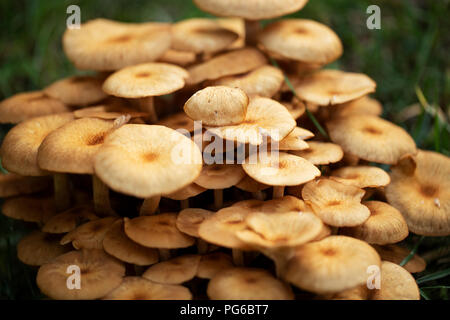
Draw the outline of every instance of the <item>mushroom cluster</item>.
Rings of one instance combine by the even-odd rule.
[[[190,19],[175,23],[124,23],[102,19],[90,20],[77,29],[67,29],[62,40],[65,54],[78,69],[93,71],[89,75],[66,77],[39,91],[16,94],[0,103],[0,122],[16,124],[3,139],[0,155],[5,174],[0,174],[0,196],[4,198],[2,214],[36,225],[35,231],[21,239],[17,247],[19,261],[38,268],[37,284],[42,293],[52,299],[331,299],[420,299],[419,290],[411,273],[423,271],[426,263],[417,254],[403,268],[399,264],[410,252],[398,244],[411,233],[428,236],[450,236],[450,159],[443,155],[418,149],[409,134],[400,127],[381,118],[382,105],[368,95],[376,90],[376,83],[366,75],[322,68],[342,56],[343,47],[338,35],[320,22],[302,19],[277,20],[261,27],[258,20],[277,18],[300,10],[308,0],[275,1],[271,0],[193,0],[202,9],[223,19]],[[381,286],[368,285],[374,268],[380,272]],[[388,173],[377,164],[391,166]]]

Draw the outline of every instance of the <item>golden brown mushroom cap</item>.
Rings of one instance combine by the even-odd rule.
[[[337,292],[355,287],[366,282],[368,277],[367,268],[373,265],[380,266],[381,262],[378,254],[371,246],[360,240],[344,236],[330,236],[322,240],[308,243],[299,247],[294,256],[288,263],[286,272],[285,279],[296,286],[305,290],[317,293],[328,293]]]
[[[171,38],[169,25],[158,23],[123,23],[105,19],[94,19],[81,25],[81,29],[67,29],[64,34],[63,39],[63,45],[64,51],[68,57],[75,65],[79,69],[106,71],[121,69],[127,66],[157,60],[170,46]]]
[[[416,154],[416,146],[414,140],[405,130],[398,126],[381,118],[367,115],[353,115],[343,118],[337,118],[327,123],[327,127],[332,141],[340,145],[345,152],[352,154],[362,159],[379,163],[394,164],[403,156],[407,154]]]
[[[295,127],[293,131],[286,136],[283,140],[279,141],[278,146],[278,150],[293,151],[298,151],[308,149],[309,147],[308,143],[303,140],[310,138],[314,136],[314,134],[308,130],[304,129],[300,127]],[[275,145],[271,147],[276,148]]]
[[[372,188],[384,186],[388,185],[390,183],[390,179],[389,174],[382,169],[377,167],[369,166],[350,166],[348,167],[343,167],[333,171],[331,174],[330,178],[344,184],[351,185],[361,188],[366,188],[370,187]]]
[[[201,187],[194,183],[192,183],[187,186],[172,193],[163,196],[173,200],[185,200],[192,197],[197,196],[197,195],[202,193],[208,189]]]
[[[158,59],[158,62],[168,63],[171,64],[178,65],[182,67],[188,66],[196,61],[196,54],[193,52],[175,50],[169,49]]]
[[[253,199],[236,202],[232,207],[238,207],[244,209],[249,212],[277,213],[284,213],[293,211],[298,212],[312,212],[312,209],[304,203],[304,201],[298,198],[293,196],[288,195],[283,197],[269,200],[263,201]]]
[[[90,107],[83,108],[75,110],[73,113],[76,119],[81,118],[97,118],[107,120],[114,120],[122,116],[128,116],[132,119],[149,116],[144,112],[140,112],[133,109],[116,105],[110,104],[112,105],[101,105]]]
[[[364,114],[376,116],[380,116],[383,112],[383,108],[380,102],[366,95],[366,96],[338,105],[334,106],[332,110],[332,115],[335,117],[343,117],[355,114]]]
[[[382,260],[392,262],[396,264],[399,264],[410,254],[411,250],[401,246],[393,244],[392,244],[382,246],[376,245],[372,245],[376,249]],[[412,273],[416,273],[424,271],[426,267],[426,263],[424,259],[422,259],[419,255],[415,254],[403,267],[408,271]]]
[[[75,229],[80,225],[86,222],[98,219],[94,212],[94,207],[87,205],[80,205],[57,214],[49,218],[46,222],[42,228],[42,231],[48,233],[53,233],[58,234],[71,232]]]
[[[306,109],[305,104],[294,97],[295,98],[291,101],[293,102],[282,102],[282,104],[288,111],[295,120],[296,120],[302,116],[305,113]]]
[[[2,213],[6,216],[10,218],[24,221],[29,222],[34,222],[40,224],[44,223],[50,219],[56,212],[55,205],[54,207],[53,197],[21,196],[17,197],[11,198],[5,200],[2,206]]]
[[[66,234],[61,240],[61,244],[66,244],[71,242],[74,248],[79,249],[102,249],[103,247],[102,243],[105,236],[108,231],[112,226],[112,224],[118,219],[115,217],[108,217],[106,218],[98,219],[85,223],[73,230]]]
[[[303,150],[297,151],[292,151],[291,153],[307,160],[311,163],[315,165],[326,165],[332,163],[339,162],[343,158],[344,154],[342,149],[339,145],[331,143],[316,141],[307,141],[309,148]]]
[[[343,47],[341,41],[334,31],[325,25],[312,20],[300,19],[286,19],[271,23],[262,30],[259,35],[259,41],[262,46],[269,51],[286,58],[310,64],[316,64],[323,65],[332,62],[341,56],[343,52]]]
[[[209,298],[215,300],[292,300],[294,296],[290,287],[281,281],[273,277],[270,273],[263,269],[247,268],[230,268],[218,273],[209,281],[207,292]]]
[[[234,267],[231,256],[222,252],[213,252],[202,256],[198,266],[197,273],[197,278],[207,279],[211,279],[216,274],[226,269]]]
[[[209,189],[223,189],[231,187],[235,185],[245,177],[245,173],[241,165],[237,164],[214,164],[210,165],[204,165],[202,170],[200,174],[195,181],[195,184],[199,185],[204,188]]]
[[[43,294],[53,299],[62,300],[76,300],[97,299],[104,296],[113,289],[119,286],[125,273],[125,268],[123,264],[114,258],[107,255],[103,250],[97,249],[84,249],[79,251],[72,251],[64,254],[41,266],[37,275],[37,284]],[[80,268],[80,289],[69,289],[67,284],[70,276],[74,274],[69,268],[71,266],[76,266]]]
[[[208,210],[197,208],[188,208],[183,210],[178,214],[176,224],[177,228],[182,232],[194,237],[199,237],[199,233],[198,230],[201,223],[207,218],[214,214],[214,212]]]
[[[23,176],[12,173],[0,173],[0,197],[3,198],[33,193],[47,189],[51,184],[51,180],[47,177],[35,177]]]
[[[197,273],[197,271],[201,256],[199,255],[187,254],[165,261],[160,262],[152,266],[143,273],[142,277],[148,280],[159,283],[168,284],[180,284],[188,281],[194,278]]]

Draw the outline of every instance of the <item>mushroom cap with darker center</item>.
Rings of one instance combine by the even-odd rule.
[[[349,166],[347,167],[343,167],[336,170],[332,171],[330,178],[342,183],[345,184],[356,186],[360,188],[373,188],[385,186],[390,183],[390,179],[389,174],[382,169],[377,167],[371,166]]]
[[[104,238],[106,234],[113,224],[117,219],[116,217],[108,217],[106,218],[98,219],[85,223],[73,230],[66,234],[61,240],[61,244],[65,244],[72,243],[73,247],[77,249],[102,249],[103,247],[102,243]]]

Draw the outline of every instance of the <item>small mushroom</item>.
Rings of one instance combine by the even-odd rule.
[[[194,183],[192,183],[187,186],[169,194],[163,196],[173,200],[177,200],[181,201],[181,209],[185,209],[189,208],[189,198],[195,197],[196,196],[208,190]]]
[[[80,205],[57,214],[51,217],[47,220],[42,228],[42,232],[57,234],[67,233],[72,231],[82,224],[86,222],[93,221],[99,218],[94,214],[94,208],[89,205]]]
[[[348,167],[343,167],[332,172],[330,178],[344,184],[351,185],[361,188],[369,188],[384,187],[390,183],[390,178],[388,174],[382,169],[377,167],[369,166],[350,166]]]
[[[197,244],[198,252],[202,254],[206,252],[208,248],[208,244],[200,238],[199,231],[199,226],[205,219],[214,214],[214,212],[198,208],[190,208],[180,211],[177,217],[176,226],[180,231],[198,239],[197,240]]]
[[[291,153],[307,160],[311,163],[315,165],[326,165],[338,162],[343,158],[344,154],[342,149],[339,145],[331,143],[316,141],[308,141],[308,148],[303,150],[297,151],[291,151]]]
[[[103,247],[102,243],[104,238],[106,234],[113,224],[118,218],[112,217],[108,217],[106,218],[98,219],[85,223],[73,230],[66,234],[61,240],[61,244],[64,245],[72,242],[73,247],[77,249],[102,249]]]
[[[308,130],[304,129],[300,127],[295,127],[285,138],[280,141],[277,146],[273,147],[284,151],[298,151],[308,149],[309,147],[308,143],[303,140],[308,139],[314,136],[314,134]]]
[[[148,269],[143,273],[142,277],[148,280],[159,283],[168,284],[181,284],[188,281],[192,279],[196,276],[201,256],[197,255],[187,254],[189,255],[184,255],[165,261],[155,264]]]
[[[369,115],[377,116],[381,116],[383,110],[382,106],[380,102],[366,95],[360,98],[341,104],[333,106],[332,113],[333,117],[344,117],[356,114]]]

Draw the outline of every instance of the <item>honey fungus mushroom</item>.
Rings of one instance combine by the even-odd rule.
[[[307,141],[308,147],[307,149],[296,151],[291,151],[290,153],[303,158],[307,160],[311,163],[315,165],[327,165],[333,163],[339,162],[343,158],[344,154],[342,148],[338,145],[333,143],[316,141]]]
[[[201,256],[199,255],[188,254],[186,255],[182,255],[153,265],[146,270],[142,275],[142,277],[148,280],[159,283],[168,284],[181,284],[188,281],[192,279],[196,276]]]
[[[51,180],[47,177],[36,177],[22,176],[17,174],[11,173],[0,173],[0,197],[5,198],[9,197],[29,194],[38,192],[47,189],[51,184]]]
[[[411,252],[408,248],[395,244],[383,245],[385,246],[377,245],[373,245],[374,249],[376,249],[382,260],[392,262],[396,264],[400,264]],[[426,264],[425,260],[415,253],[410,260],[402,267],[411,273],[418,273],[424,271],[426,268]]]
[[[341,183],[355,186],[361,188],[378,187],[387,186],[390,182],[390,178],[388,174],[382,169],[377,167],[369,166],[350,166],[348,167],[343,167],[333,171],[331,174],[330,178],[335,180]]]
[[[75,229],[80,225],[86,222],[98,219],[94,212],[95,212],[93,207],[89,205],[79,205],[65,211],[57,214],[51,217],[47,220],[42,228],[42,231],[47,233],[60,234],[67,233]]]
[[[103,249],[103,240],[106,234],[113,224],[117,219],[116,217],[108,217],[106,218],[98,219],[85,223],[73,230],[68,233],[61,239],[60,243],[64,245],[65,244],[71,243],[75,249],[80,249],[84,248],[91,249]]]

